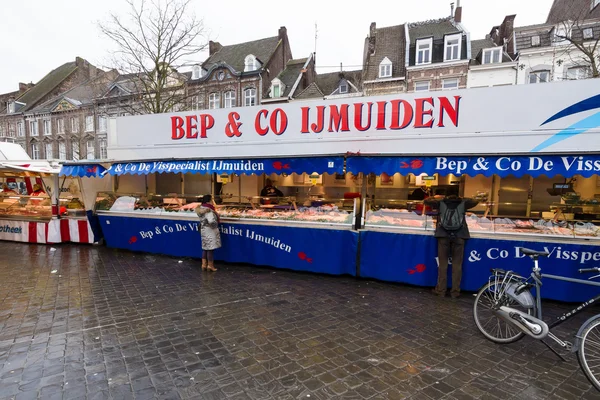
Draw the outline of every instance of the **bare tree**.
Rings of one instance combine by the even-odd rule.
[[[186,76],[177,71],[182,67],[190,64],[190,60],[208,46],[202,19],[197,19],[192,12],[190,4],[191,0],[126,0],[129,6],[129,13],[123,17],[112,13],[107,21],[100,24],[101,32],[115,44],[116,49],[112,55],[113,67],[125,74],[124,85],[129,89],[127,94],[119,96],[119,104],[127,105],[129,113],[159,113],[175,111],[186,103]],[[123,97],[129,101],[122,101]]]

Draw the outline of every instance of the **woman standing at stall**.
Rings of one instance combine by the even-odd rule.
[[[221,247],[221,239],[218,227],[219,223],[219,216],[211,202],[212,198],[211,195],[205,195],[202,200],[202,204],[195,209],[196,212],[200,219],[199,226],[203,253],[202,254],[202,269],[214,272],[218,270],[214,266],[214,250]]]

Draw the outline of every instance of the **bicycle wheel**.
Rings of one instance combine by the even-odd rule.
[[[580,366],[587,378],[597,390],[600,390],[600,315],[585,322],[581,328],[578,335],[579,341],[578,340],[577,356]]]
[[[505,283],[499,283],[489,282],[478,291],[476,296],[473,311],[473,315],[476,326],[487,339],[495,343],[504,344],[515,342],[522,338],[525,334],[520,329],[498,317],[493,311],[501,305],[517,309],[532,315],[534,311],[533,308],[527,308],[522,306],[506,294],[504,288]]]

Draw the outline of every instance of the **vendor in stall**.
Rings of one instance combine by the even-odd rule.
[[[46,192],[45,192],[40,184],[35,184],[33,187],[33,192],[32,190],[31,196],[45,196],[46,194]]]
[[[265,187],[261,190],[260,195],[262,197],[284,197],[283,193],[280,190],[273,186],[273,183],[271,179],[267,178],[265,182]],[[261,199],[261,204],[276,204],[278,200],[274,199],[267,200],[265,199]]]
[[[0,195],[16,195],[17,193],[6,184],[3,184],[2,191],[1,193],[0,191]]]

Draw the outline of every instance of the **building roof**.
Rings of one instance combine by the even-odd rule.
[[[267,38],[226,46],[224,46],[212,55],[201,65],[207,70],[214,65],[223,62],[234,68],[236,72],[244,72],[245,60],[246,56],[252,54],[263,64],[269,61],[271,57],[278,45],[281,39],[277,36]]]
[[[308,60],[308,58],[301,58],[303,59],[289,60],[284,70],[279,74],[277,78],[285,85],[285,89],[281,96],[285,97],[289,96],[292,89],[299,76],[302,72],[304,66]]]
[[[545,32],[549,31],[553,28],[552,24],[543,23],[541,24],[537,24],[519,27],[514,28],[515,32],[523,32],[536,31]]]
[[[600,18],[600,5],[598,5],[593,8],[591,7],[592,3],[590,0],[554,0],[549,12],[546,23],[550,24],[554,24],[568,20],[573,21],[581,21],[587,19]]]
[[[321,92],[325,94],[325,96],[332,95],[339,87],[340,82],[343,78],[350,82],[360,90],[361,90],[361,82],[362,70],[356,70],[352,71],[345,71],[321,74],[317,74],[316,81]],[[353,93],[356,92],[349,84],[348,93]]]
[[[26,104],[20,111],[26,111],[32,109],[40,100],[54,89],[77,69],[76,61],[66,63],[55,69],[50,72],[45,76],[34,86],[21,95],[21,96],[15,100]]]
[[[297,99],[323,98],[325,96],[321,90],[319,88],[316,82],[313,82],[297,95],[294,97]]]
[[[415,44],[416,40],[420,38],[433,37],[434,40],[439,39],[443,39],[445,35],[450,34],[463,32],[450,21],[450,17],[443,19],[419,22],[409,24],[409,33],[411,44]]]
[[[486,39],[474,40],[471,41],[471,65],[482,65],[482,50],[491,48],[502,47],[495,43],[491,38],[484,38]],[[509,62],[513,61],[503,47],[502,52],[502,63]]]
[[[373,38],[367,38],[365,42],[365,62],[364,71],[365,80],[375,80],[379,75],[379,64],[387,57],[392,63],[392,77],[401,77],[405,76],[405,49],[406,45],[405,32],[405,25],[389,26],[375,29],[375,43],[372,53],[369,49],[369,40]]]

